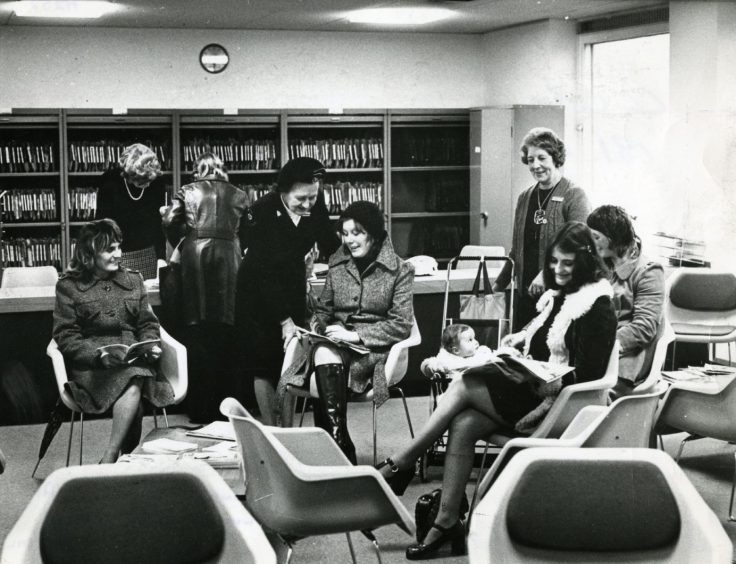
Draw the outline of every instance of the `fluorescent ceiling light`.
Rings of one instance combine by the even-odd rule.
[[[57,18],[95,19],[118,9],[118,5],[102,0],[25,0],[11,3],[11,9],[18,17]]]
[[[418,25],[425,24],[448,18],[453,15],[453,11],[441,8],[380,8],[376,9],[365,9],[352,12],[348,15],[349,21],[355,23],[370,23],[392,25]]]

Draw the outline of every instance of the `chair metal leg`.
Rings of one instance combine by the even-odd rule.
[[[66,465],[68,468],[70,461],[70,456],[72,440],[73,433],[74,419],[74,411],[71,411],[70,429],[69,436],[68,444],[67,448]]]
[[[302,427],[306,409],[307,403],[307,398],[302,398],[302,403],[301,414],[300,418],[299,427]]]
[[[729,514],[728,521],[736,521],[736,517],[734,515],[734,494],[736,487],[736,453],[734,453],[734,476],[733,476],[731,492],[729,508]]]
[[[166,428],[169,428],[169,424],[167,416],[167,413],[165,408],[162,408],[163,418],[164,416],[164,421]],[[157,421],[154,419],[155,424],[157,425]]]
[[[79,460],[79,465],[82,466],[83,448],[84,423],[83,415],[85,414],[83,412],[80,412],[80,437]]]
[[[377,408],[375,402],[372,402],[372,422],[373,444],[373,465],[376,466],[377,464],[377,421],[376,423]]]
[[[152,412],[154,420],[154,428],[158,429],[158,425],[157,410],[156,408],[153,408]]]
[[[677,453],[674,459],[676,461],[675,462],[679,463],[679,460],[683,451],[686,442],[702,438],[696,435],[689,435],[684,439],[683,439],[679,446]]]
[[[383,564],[382,561],[379,543],[376,538],[372,531],[368,531],[364,530],[365,531],[361,531],[364,536],[369,540],[370,540],[374,548],[379,564]]]
[[[284,564],[289,564],[291,560],[293,553],[293,548],[292,543],[287,540],[287,539],[280,535],[276,535],[287,548],[286,558],[285,559]]]
[[[659,450],[665,451],[664,450],[663,438],[662,435],[657,435]]]
[[[409,411],[405,396],[402,389],[398,387],[394,387],[390,390],[395,390],[399,395],[403,403],[404,408],[410,433],[412,440],[414,437],[414,433]]]
[[[349,532],[345,532],[346,535],[349,548],[353,564],[357,564],[357,562],[356,558],[352,541]]]

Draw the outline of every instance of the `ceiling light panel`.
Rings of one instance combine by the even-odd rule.
[[[24,0],[22,1],[12,2],[10,7],[17,17],[46,18],[89,19],[96,19],[106,14],[117,10],[119,6],[109,2],[100,0],[60,0],[56,1],[50,0]]]

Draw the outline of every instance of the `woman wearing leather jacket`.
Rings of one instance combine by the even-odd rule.
[[[241,261],[241,218],[250,204],[246,192],[230,184],[221,159],[212,153],[203,153],[194,163],[194,182],[181,187],[173,198],[172,203],[163,213],[162,223],[172,244],[180,241],[182,285],[182,298],[181,311],[185,327],[183,338],[189,354],[189,390],[187,401],[189,415],[193,422],[204,422],[217,418],[219,402],[230,392],[226,389],[234,380],[233,371],[235,351],[233,329],[237,272]]]

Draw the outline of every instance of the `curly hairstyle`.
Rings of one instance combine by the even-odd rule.
[[[206,152],[199,155],[194,162],[193,171],[194,180],[199,180],[204,178],[213,176],[216,178],[227,181],[229,178],[226,168],[221,158],[213,153],[209,152]]]
[[[567,222],[562,226],[546,249],[544,262],[543,275],[545,287],[549,289],[561,289],[566,293],[573,293],[586,284],[592,283],[606,276],[606,267],[597,252],[595,243],[590,228],[582,222]],[[574,253],[575,256],[571,281],[562,288],[556,283],[554,274],[551,267],[552,255],[555,248],[564,253]]]
[[[471,329],[472,329],[469,325],[461,323],[454,323],[447,326],[443,331],[441,337],[441,344],[442,348],[451,353],[453,353],[453,348],[458,346],[459,338],[461,334]]]
[[[125,148],[122,153],[118,161],[120,167],[124,176],[133,183],[137,185],[147,185],[161,175],[161,165],[159,160],[154,151],[147,146],[139,143],[135,143]]]
[[[587,218],[586,222],[589,227],[599,232],[609,239],[609,244],[612,251],[619,257],[623,257],[626,252],[634,245],[637,240],[636,234],[633,224],[629,215],[622,207],[611,205],[603,205],[592,211]]]
[[[70,262],[66,270],[67,275],[76,278],[87,278],[91,276],[95,266],[95,260],[98,254],[108,248],[114,243],[122,243],[122,233],[120,228],[114,220],[106,218],[87,223],[80,229]]]
[[[529,163],[527,159],[528,155],[529,147],[536,147],[545,151],[551,156],[556,167],[560,167],[565,164],[566,156],[565,144],[557,135],[553,130],[542,127],[538,127],[530,130],[524,138],[520,150],[521,162],[525,165]]]

